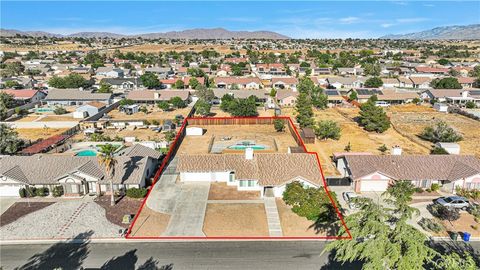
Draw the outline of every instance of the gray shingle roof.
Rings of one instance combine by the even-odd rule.
[[[154,159],[159,159],[162,155],[160,152],[153,149],[140,144],[136,144],[132,146],[127,148],[123,151],[123,155],[130,157],[139,156],[146,157],[150,157]]]
[[[76,89],[50,89],[46,98],[46,100],[55,100],[60,101],[67,100],[78,101],[76,100],[93,101],[91,100],[105,101],[111,99],[112,94],[106,93],[93,93],[90,91],[83,91]]]

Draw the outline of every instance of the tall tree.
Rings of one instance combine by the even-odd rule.
[[[16,153],[19,149],[22,146],[23,142],[22,140],[18,138],[18,133],[7,125],[5,124],[0,124],[0,154],[5,155],[11,155]]]
[[[118,147],[114,145],[110,144],[106,144],[104,145],[99,145],[99,151],[98,160],[100,164],[104,166],[108,178],[110,183],[111,199],[111,206],[114,206],[115,204],[114,192],[113,187],[113,178],[115,174],[115,167],[117,163],[117,161],[115,157],[115,151],[116,151]]]
[[[14,104],[14,99],[13,95],[5,93],[6,92],[0,92],[0,120],[4,120],[7,116],[8,109],[10,109]]]
[[[378,77],[371,77],[365,81],[364,86],[368,88],[377,88],[382,86],[383,85],[383,81]]]
[[[389,119],[386,114],[382,108],[375,105],[375,99],[371,98],[369,101],[361,105],[360,110],[359,123],[363,126],[365,130],[370,131],[374,131],[378,133],[382,133],[389,129],[391,124]]]
[[[447,77],[449,78],[436,79],[432,80],[433,81],[429,84],[435,89],[462,89],[462,87],[457,78],[451,77]]]
[[[310,96],[308,96],[308,94],[304,92],[300,92],[300,93],[297,98],[296,107],[297,114],[296,119],[302,128],[305,127],[311,127],[314,125],[314,121],[313,117],[314,115],[312,107],[312,102]]]
[[[202,116],[208,116],[210,113],[211,108],[211,104],[207,101],[203,99],[199,99],[195,104],[196,112],[197,113]]]
[[[161,83],[158,78],[154,73],[148,72],[140,76],[140,79],[143,85],[149,89],[157,88],[161,86]]]

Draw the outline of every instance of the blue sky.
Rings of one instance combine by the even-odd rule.
[[[210,28],[221,27],[231,30],[271,30],[295,38],[369,38],[391,33],[405,33],[428,29],[439,26],[475,24],[480,23],[480,1],[354,1],[278,2],[235,2],[231,1],[189,2],[168,2],[152,1],[144,2],[116,1],[98,2],[84,1],[80,2],[66,1],[49,2],[41,1],[28,2],[24,1],[7,1],[1,0],[1,28],[24,30],[38,30],[64,34],[86,31],[99,31],[129,34],[160,32],[198,28]]]

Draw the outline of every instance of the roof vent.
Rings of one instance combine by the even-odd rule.
[[[392,147],[392,149],[391,154],[394,155],[402,155],[402,148],[400,146],[396,145]]]
[[[253,148],[249,147],[250,148],[246,148],[245,151],[245,156],[246,160],[253,160],[254,155],[254,151]]]

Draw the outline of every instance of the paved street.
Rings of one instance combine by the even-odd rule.
[[[81,267],[88,269],[171,269],[308,269],[360,269],[359,263],[344,265],[329,261],[329,254],[320,255],[326,242],[303,242],[198,242],[168,243],[156,242],[147,243],[137,242],[125,243],[65,244],[41,245],[37,244],[29,245],[0,245],[0,262],[4,269],[52,269],[60,267],[64,270],[77,269]],[[480,242],[472,243],[477,255],[480,250]]]

